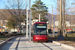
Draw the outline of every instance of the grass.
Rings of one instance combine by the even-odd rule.
[[[68,37],[75,37],[75,33],[71,34],[67,34]]]
[[[2,37],[6,37],[7,36],[1,35],[0,38]]]
[[[74,41],[75,43],[75,33],[71,34],[67,34],[67,37],[64,37],[65,40],[70,41]]]
[[[3,40],[4,41],[8,39],[10,37],[5,36],[1,35],[3,36],[0,36],[0,40]]]
[[[0,38],[0,40],[6,41],[8,38]]]
[[[75,42],[75,33],[71,33],[73,34],[67,34],[67,37],[64,36],[64,40],[67,41],[71,41]],[[57,40],[58,36],[53,37],[49,36],[49,39],[52,40]]]
[[[26,33],[22,33],[22,35],[26,35]]]
[[[75,47],[75,33],[71,33],[73,34],[67,34],[67,36],[66,38],[65,36],[63,41],[58,41],[58,42],[69,45],[70,46],[71,46]]]
[[[6,41],[9,37],[10,39],[10,37],[2,35],[0,36],[0,40]],[[22,35],[26,35],[26,33],[22,33]]]

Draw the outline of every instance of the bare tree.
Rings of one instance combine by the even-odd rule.
[[[21,26],[21,22],[25,20],[26,13],[26,9],[27,3],[25,0],[7,0],[6,8],[10,14],[12,19],[15,20],[13,21],[19,24],[20,34],[21,32],[21,28],[22,28]]]
[[[63,14],[62,12],[63,15],[62,20],[63,18],[62,22],[63,34],[63,35],[66,34],[66,14],[70,13],[68,12],[70,7],[72,7],[71,3],[69,2],[70,0],[62,0],[63,2],[62,6],[62,10]],[[57,0],[58,4],[57,2],[57,7],[58,13],[60,10],[59,9],[60,5],[59,7],[59,1],[61,0]],[[73,1],[75,0],[72,0]],[[70,21],[70,20],[69,19],[69,21]],[[65,31],[65,32],[64,33],[64,31]]]

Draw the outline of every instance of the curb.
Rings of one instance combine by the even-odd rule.
[[[71,46],[61,43],[54,41],[52,42],[63,47],[73,50],[75,50],[75,47]]]
[[[2,42],[1,44],[0,42],[0,48],[2,46],[12,39],[16,37],[17,36],[12,36],[14,37],[11,37],[7,40]]]

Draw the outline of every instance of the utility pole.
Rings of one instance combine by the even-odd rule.
[[[55,18],[53,16],[53,35],[55,38]]]
[[[29,0],[29,41],[31,41],[31,0]]]
[[[27,13],[26,18],[26,38],[28,38],[28,8],[27,6],[26,15]]]
[[[52,7],[52,23],[53,35],[54,38],[55,29],[54,31],[54,23],[53,18],[54,20],[53,15],[53,5]]]

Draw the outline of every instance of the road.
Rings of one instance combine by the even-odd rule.
[[[33,41],[29,42],[27,38],[24,37],[26,36],[21,36],[23,37],[19,37],[15,38],[8,42],[4,45],[1,47],[0,46],[0,50],[70,50],[66,48],[65,48],[50,42],[46,43],[47,42],[39,43],[41,42],[36,42],[34,43]]]

